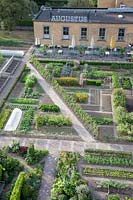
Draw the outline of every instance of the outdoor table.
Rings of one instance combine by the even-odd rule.
[[[58,54],[63,54],[63,50],[58,50]]]
[[[53,52],[53,50],[47,50],[48,55],[49,54],[52,54]]]
[[[107,56],[111,54],[110,53],[109,51],[105,51],[105,55]]]

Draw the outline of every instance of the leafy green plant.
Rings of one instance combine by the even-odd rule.
[[[3,109],[1,113],[0,114],[0,128],[1,130],[4,126],[11,112],[11,110],[9,109]]]
[[[103,82],[102,80],[98,80],[88,79],[84,81],[84,84],[88,85],[101,86]]]
[[[107,181],[103,181],[95,183],[97,184],[97,188],[104,188],[108,189],[110,187],[115,188],[119,190],[123,190],[130,189],[130,185],[123,183],[113,180],[109,180]]]
[[[34,148],[34,144],[30,144],[30,146],[28,148],[27,153],[25,159],[27,163],[27,164],[31,165],[35,164],[39,162],[47,155],[48,155],[48,151],[46,150],[38,150]]]
[[[60,108],[56,105],[40,104],[42,105],[39,105],[39,109],[44,112],[60,112]]]
[[[130,81],[130,78],[123,77],[122,79],[121,77],[122,87],[124,89],[132,89],[132,85]]]
[[[42,126],[53,126],[51,125],[58,126],[71,126],[72,124],[72,123],[69,118],[65,117],[62,115],[47,115],[39,114],[35,116],[35,124],[36,128],[38,128]]]
[[[30,75],[26,77],[25,83],[25,87],[29,87],[32,88],[37,82],[37,78],[33,75]]]
[[[120,196],[118,195],[109,195],[107,198],[107,200],[120,200]]]
[[[115,88],[120,88],[120,85],[118,73],[113,73],[112,78],[112,87]]]
[[[27,104],[34,104],[38,103],[38,100],[33,99],[19,98],[13,98],[9,99],[9,102],[14,103]]]
[[[30,130],[30,128],[33,118],[35,109],[33,108],[31,108],[27,110],[24,112],[23,118],[20,125],[20,130],[24,132],[26,132]]]

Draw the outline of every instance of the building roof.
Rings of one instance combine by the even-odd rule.
[[[38,14],[34,17],[33,21],[44,22],[52,22],[50,21],[57,22],[66,22],[89,23],[102,23],[123,24],[133,24],[133,8],[111,8],[113,9],[107,8],[103,9],[87,8],[49,8],[42,6]]]

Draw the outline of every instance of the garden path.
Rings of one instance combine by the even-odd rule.
[[[42,181],[38,197],[38,200],[48,200],[50,195],[51,188],[53,184],[54,180],[56,165],[56,157],[59,155],[55,154],[49,154],[46,158],[44,168],[43,170]]]
[[[30,63],[27,63],[27,65],[31,70],[32,74],[34,74],[37,78],[39,83],[55,104],[59,106],[63,115],[68,117],[72,120],[73,126],[81,138],[85,141],[89,141],[93,142],[95,141],[93,137],[91,135],[86,129],[83,125],[77,118],[74,114],[63,101],[54,90],[48,82],[47,84],[47,82],[39,73]]]

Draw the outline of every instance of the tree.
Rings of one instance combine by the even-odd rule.
[[[84,8],[89,7],[96,7],[97,3],[97,0],[68,0],[68,6],[71,7],[86,7]]]
[[[16,24],[17,21],[31,14],[35,11],[35,7],[36,7],[34,2],[29,0],[11,0],[13,1],[9,0],[0,0],[0,21],[3,22],[4,26],[5,29],[8,30],[13,30],[13,28]]]

